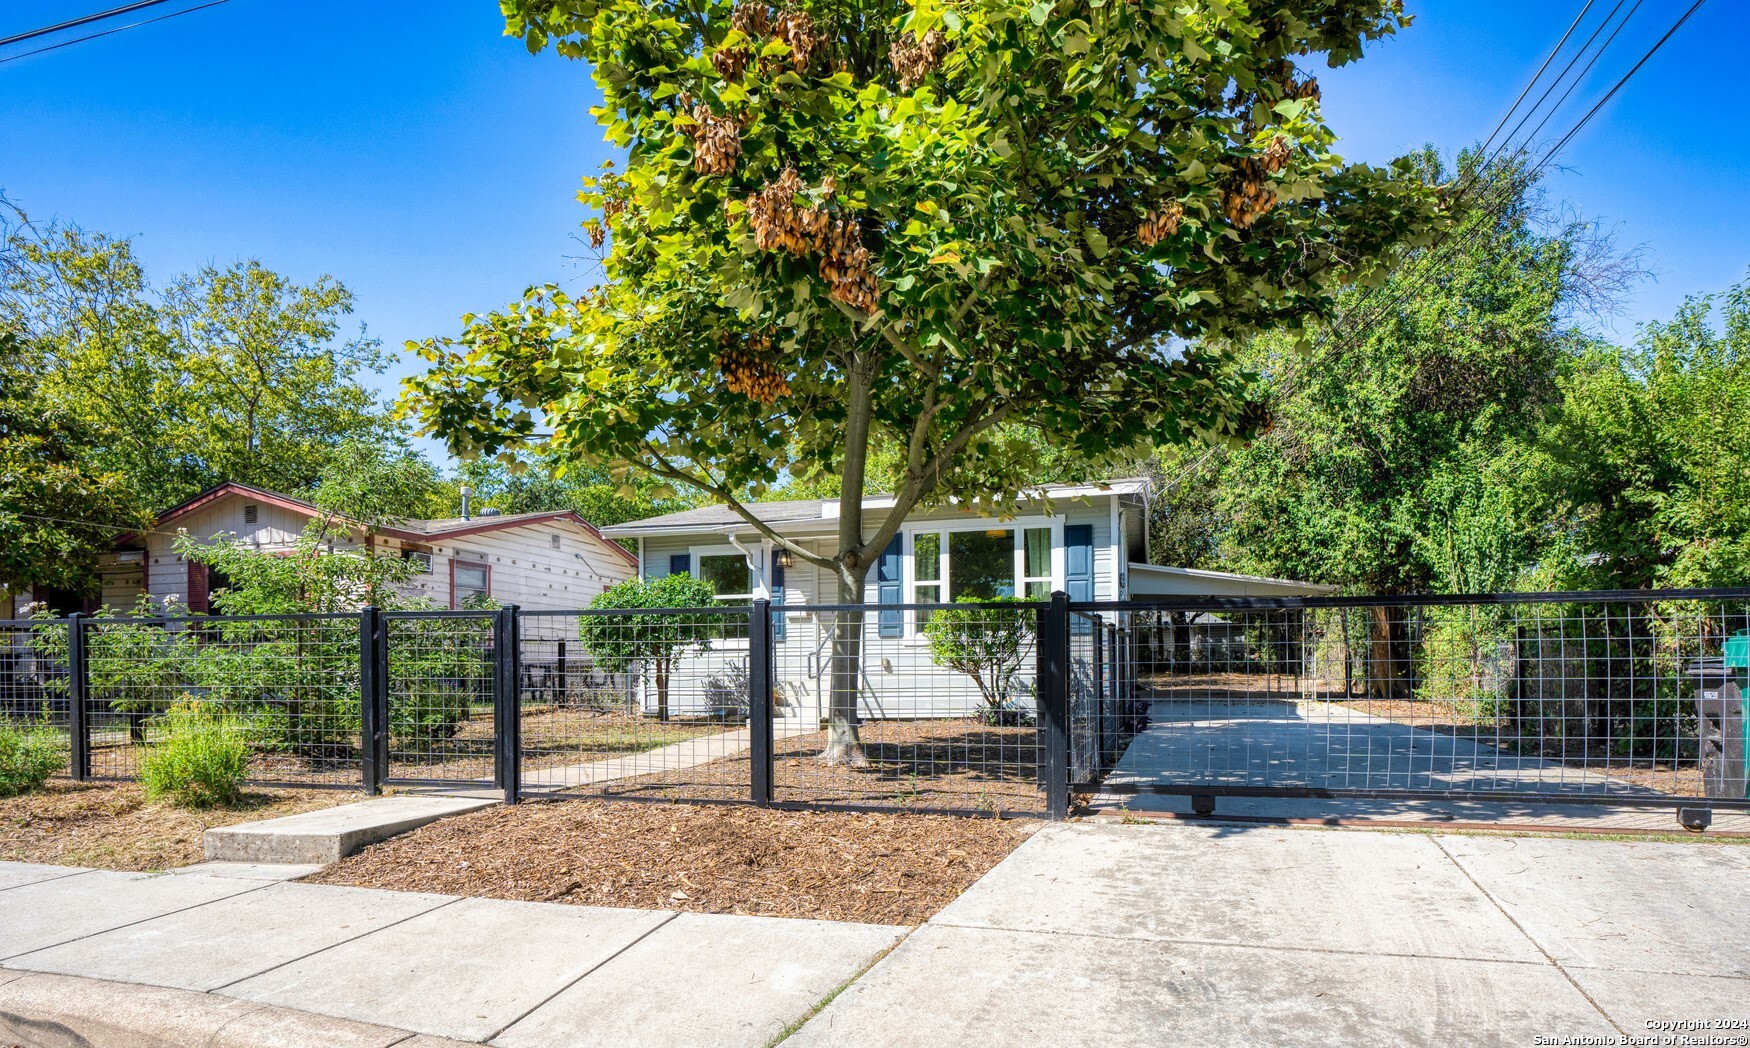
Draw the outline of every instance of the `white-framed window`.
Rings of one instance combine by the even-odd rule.
[[[1063,586],[1063,526],[1060,518],[1032,517],[1005,522],[989,521],[940,523],[921,522],[905,527],[907,603],[950,603],[962,598],[987,599],[1018,596],[1035,600],[1048,599],[1052,590]],[[914,631],[927,620],[927,613],[911,616]]]
[[[691,551],[691,566],[693,575],[711,585],[719,603],[745,604],[751,601],[759,587],[759,582],[746,554],[732,546],[694,547]]]

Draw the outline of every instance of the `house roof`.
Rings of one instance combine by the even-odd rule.
[[[713,505],[626,522],[601,529],[609,537],[633,537],[696,532],[719,532],[726,528],[750,526],[741,515],[727,505]],[[807,499],[752,502],[742,504],[762,522],[779,530],[794,530],[803,525],[819,525],[838,520],[838,499]],[[1096,482],[1047,484],[1028,494],[1032,497],[1069,498],[1101,495],[1142,493],[1148,489],[1148,482],[1141,478],[1124,478]],[[863,500],[865,510],[891,507],[895,500],[889,496],[871,496]]]
[[[1129,587],[1132,597],[1169,596],[1262,596],[1273,597],[1296,596],[1327,596],[1337,592],[1338,586],[1295,580],[1264,577],[1198,569],[1174,567],[1131,562],[1129,566],[1130,581]]]
[[[634,556],[575,511],[554,510],[515,514],[487,515],[429,520],[402,519],[375,528],[378,534],[413,541],[459,537],[520,527],[543,522],[561,522],[579,525],[634,566],[638,563]],[[304,499],[237,482],[224,482],[161,513],[156,522],[162,526],[227,498],[245,497],[313,517],[324,512],[321,508]],[[134,536],[123,536],[124,542]]]

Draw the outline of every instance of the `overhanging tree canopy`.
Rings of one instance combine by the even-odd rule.
[[[512,452],[539,438],[560,458],[692,484],[733,506],[791,473],[839,475],[840,539],[830,554],[795,545],[743,511],[749,526],[798,557],[836,572],[843,601],[860,602],[867,567],[918,503],[955,496],[1005,507],[1031,482],[1024,456],[983,454],[1006,427],[1021,427],[1096,467],[1147,443],[1244,439],[1263,421],[1247,396],[1250,381],[1222,346],[1257,328],[1296,328],[1324,311],[1342,283],[1369,277],[1430,227],[1437,195],[1416,178],[1340,161],[1320,114],[1318,86],[1295,62],[1314,54],[1337,66],[1409,22],[1397,0],[1311,0],[1262,5],[990,0],[849,3],[817,0],[772,9],[751,0],[504,0],[508,33],[591,64],[605,101],[595,112],[628,164],[586,181],[587,231],[603,253],[604,282],[577,298],[545,286],[496,314],[465,317],[462,336],[416,346],[435,366],[410,384],[407,406],[463,454]],[[865,522],[861,497],[872,438],[905,449],[891,510]]]

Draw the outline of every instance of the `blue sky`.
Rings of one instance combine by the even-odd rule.
[[[455,330],[460,313],[493,308],[546,279],[579,285],[576,181],[610,155],[587,111],[597,98],[585,67],[548,54],[533,58],[507,37],[491,0],[378,0],[368,5],[332,0],[232,0],[220,7],[0,66],[0,189],[32,215],[137,238],[137,249],[158,281],[203,264],[253,257],[300,280],[332,273],[357,293],[357,319],[388,344]],[[1740,47],[1750,36],[1750,8],[1734,0],[1711,0],[1571,147],[1549,184],[1553,197],[1614,227],[1625,245],[1642,245],[1657,277],[1641,286],[1614,328],[1626,338],[1640,321],[1664,317],[1688,293],[1725,289],[1750,269],[1750,209],[1744,208],[1750,145],[1732,116],[1746,70]],[[1580,0],[1410,0],[1417,24],[1352,67],[1321,73],[1326,112],[1349,158],[1383,162],[1429,141],[1448,149],[1485,137],[1578,9]],[[1688,6],[1688,0],[1643,0],[1639,13],[1593,74],[1593,98]],[[117,0],[13,0],[0,11],[0,36],[90,12]]]

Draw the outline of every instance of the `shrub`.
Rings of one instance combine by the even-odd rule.
[[[10,797],[40,788],[64,764],[64,748],[61,737],[46,721],[23,725],[0,719],[0,797]]]
[[[1024,710],[1009,703],[1032,641],[1035,613],[1031,605],[1014,598],[999,598],[994,601],[976,601],[987,604],[1018,603],[1018,608],[949,606],[932,612],[924,630],[934,662],[967,675],[977,684],[982,700],[981,719],[987,724],[1003,726],[1026,724],[1029,718]],[[974,603],[963,598],[959,603]]]
[[[148,747],[140,762],[140,780],[148,800],[167,799],[183,807],[202,808],[232,804],[240,797],[250,755],[246,726],[231,715],[210,713],[190,704],[173,707],[166,716],[167,736],[164,742]]]

